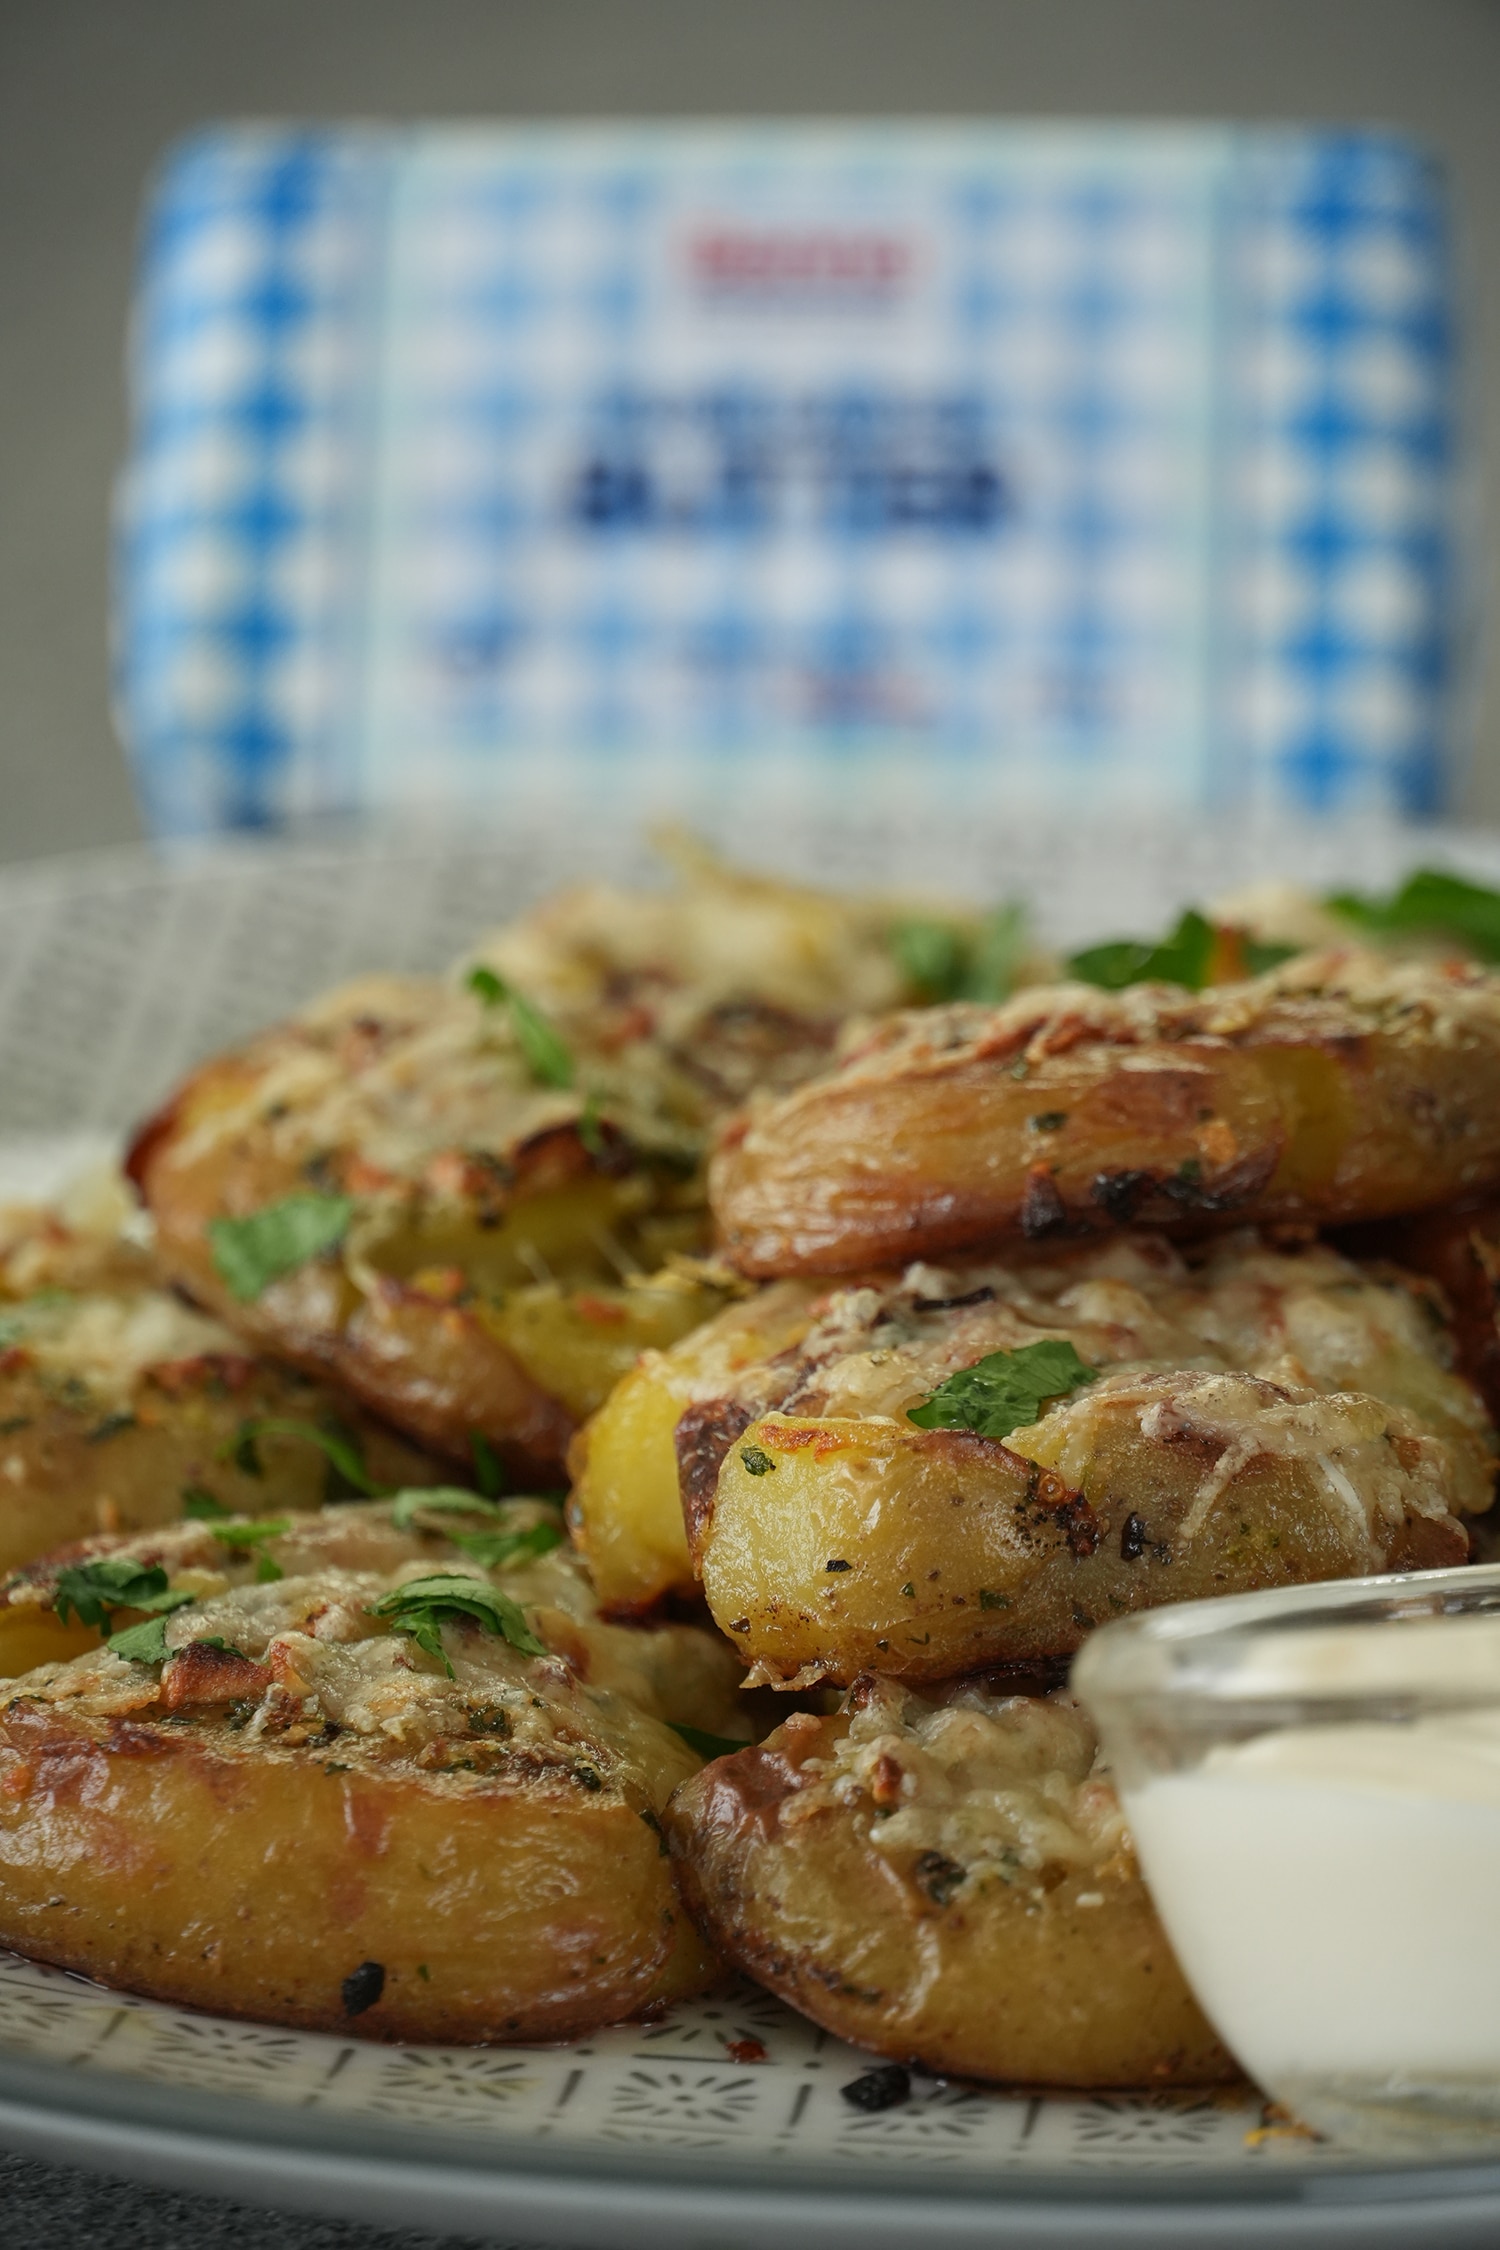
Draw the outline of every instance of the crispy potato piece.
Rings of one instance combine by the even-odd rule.
[[[228,1329],[182,1304],[161,1282],[145,1251],[109,1230],[91,1234],[54,1211],[0,1212],[0,1572],[90,1533],[143,1528],[177,1520],[189,1490],[234,1510],[266,1514],[313,1508],[348,1489],[317,1441],[320,1432],[345,1438],[376,1484],[389,1488],[432,1484],[440,1474],[432,1461],[342,1397],[304,1375],[253,1357]],[[258,1431],[264,1421],[300,1426]]]
[[[878,2054],[944,2074],[1085,2088],[1225,2083],[1239,2074],[1195,2004],[1151,1904],[1085,1715],[1069,1698],[998,1697],[971,1683],[933,1704],[884,1680],[861,1680],[838,1717],[793,1716],[760,1747],[718,1760],[677,1789],[666,1818],[686,1902],[710,1942],[749,1973],[828,2030]]]
[[[760,1290],[747,1302],[735,1303],[669,1352],[647,1351],[574,1441],[569,1460],[575,1484],[568,1505],[570,1523],[605,1608],[624,1613],[643,1611],[668,1594],[691,1595],[698,1589],[683,1519],[675,1438],[678,1422],[695,1397],[756,1387],[757,1372],[805,1335],[822,1292],[817,1284],[790,1282]],[[742,1402],[743,1419],[748,1422],[752,1410]]]
[[[380,2038],[503,2042],[573,2036],[710,1982],[716,1967],[680,1912],[659,1826],[668,1795],[699,1763],[670,1721],[746,1735],[730,1652],[699,1628],[628,1629],[599,1623],[579,1564],[560,1546],[521,1567],[487,1572],[436,1529],[398,1531],[382,1507],[331,1509],[249,1549],[224,1544],[234,1526],[182,1526],[153,1538],[93,1543],[70,1561],[155,1563],[192,1600],[161,1619],[166,1661],[130,1661],[106,1648],[28,1673],[0,1696],[0,1944],[149,1996],[277,2022]],[[519,1634],[440,1614],[436,1653],[371,1614],[377,1601],[438,1571],[510,1596]],[[56,1597],[65,1557],[12,1579],[0,1610],[39,1616]],[[528,1502],[501,1511],[502,1531],[532,1530],[549,1512]],[[255,1583],[256,1557],[269,1557],[284,1577]],[[532,1634],[547,1653],[511,1644]]]
[[[522,1475],[557,1470],[575,1425],[598,1407],[642,1349],[672,1344],[724,1301],[709,1277],[674,1263],[708,1240],[702,1162],[711,1128],[758,1084],[786,1090],[826,1062],[845,1017],[908,997],[889,942],[897,909],[888,903],[833,898],[697,865],[678,893],[634,896],[601,885],[569,893],[482,943],[450,981],[369,977],[201,1069],[138,1135],[130,1171],[158,1223],[161,1253],[171,1272],[244,1335],[317,1373],[328,1373],[427,1443],[463,1457],[476,1431],[502,1449]],[[334,1237],[255,1281],[226,1267],[222,1223],[247,1220],[294,1197],[321,1197]]]
[[[753,1276],[843,1272],[1020,1238],[1035,1240],[1141,1222],[1200,1229],[1239,1220],[1332,1224],[1433,1207],[1500,1182],[1500,976],[1467,963],[1395,962],[1364,950],[1305,955],[1259,979],[1198,994],[1147,984],[1113,995],[1071,983],[1025,994],[998,1008],[956,1006],[897,1017],[862,1040],[835,1070],[752,1112],[727,1133],[711,1170],[712,1203],[729,1254]]]
[[[1247,1235],[1205,1246],[1189,1261],[1161,1237],[1133,1236],[1007,1266],[917,1267],[800,1301],[804,1332],[735,1373],[714,1357],[717,1322],[668,1360],[692,1400],[676,1430],[686,1527],[711,1610],[767,1683],[799,1686],[873,1670],[918,1680],[1074,1648],[1090,1626],[1124,1609],[1249,1587],[1464,1560],[1469,1540],[1458,1515],[1490,1506],[1494,1444],[1481,1401],[1447,1365],[1446,1338],[1417,1291],[1370,1275],[1327,1248],[1280,1253]],[[1068,1339],[1088,1367],[1113,1371],[999,1441],[964,1428],[917,1428],[906,1416],[952,1373],[1047,1336]],[[749,1333],[755,1301],[734,1310],[740,1336]]]

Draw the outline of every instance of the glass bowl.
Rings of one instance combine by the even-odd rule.
[[[1294,1588],[1165,1608],[1113,1622],[1092,1637],[1073,1666],[1072,1686],[1095,1718],[1155,1904],[1201,2005],[1251,2077],[1315,2130],[1387,2154],[1494,2153],[1500,2136],[1500,1564]]]

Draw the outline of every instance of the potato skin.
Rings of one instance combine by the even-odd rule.
[[[28,1634],[48,1661],[0,1691],[0,1944],[158,1998],[274,2021],[376,2037],[496,2041],[569,2037],[711,1983],[719,1970],[679,1907],[659,1821],[672,1789],[700,1763],[674,1726],[743,1734],[749,1725],[732,1687],[738,1666],[715,1635],[679,1623],[648,1631],[602,1622],[582,1568],[563,1545],[486,1574],[445,1536],[456,1520],[438,1511],[399,1527],[389,1506],[373,1502],[291,1519],[283,1532],[236,1545],[233,1524],[181,1524],[130,1539],[97,1539],[17,1573],[0,1590],[0,1645]],[[64,1567],[121,1556],[160,1569],[192,1599],[165,1619],[166,1661],[129,1661],[57,1619],[51,1605]],[[544,1653],[453,1619],[436,1657],[385,1625],[372,1605],[407,1579],[451,1570],[510,1595]],[[505,1503],[498,1529],[529,1532],[550,1520],[542,1503]],[[344,1988],[365,1963],[381,1965],[378,1994]]]
[[[1439,1444],[1405,1432],[1405,1419],[1367,1400],[1306,1401],[1310,1440],[1299,1457],[1253,1448],[1235,1465],[1233,1432],[1265,1418],[1268,1435],[1293,1401],[1285,1389],[1253,1378],[1184,1375],[1104,1382],[1015,1438],[1017,1448],[961,1430],[923,1430],[882,1419],[760,1417],[725,1451],[711,1507],[698,1517],[697,1552],[710,1611],[752,1664],[751,1680],[786,1687],[849,1681],[867,1670],[914,1682],[1075,1650],[1094,1625],[1129,1610],[1216,1594],[1467,1560],[1468,1536],[1447,1507],[1447,1461]],[[1390,1483],[1384,1518],[1359,1531],[1317,1460],[1327,1450],[1364,1496],[1367,1479]],[[1196,1531],[1191,1526],[1204,1486],[1227,1460],[1224,1487]],[[1351,1409],[1370,1432],[1341,1457],[1337,1419]],[[1400,1466],[1385,1432],[1409,1449],[1413,1474]],[[1331,1415],[1326,1449],[1316,1434]]]
[[[668,1810],[667,1825],[687,1906],[717,1950],[839,2038],[939,2073],[1082,2088],[1225,2083],[1239,2074],[1196,2007],[1131,1859],[1097,1868],[1059,1870],[1038,1893],[991,1884],[970,1899],[942,1904],[921,1887],[910,1860],[874,1848],[866,1825],[847,1808],[829,1804],[805,1821],[785,1818],[813,1777],[810,1760],[828,1758],[848,1727],[848,1718],[798,1716],[760,1746],[716,1761],[678,1789]]]
[[[0,1714],[0,1910],[6,1943],[24,1953],[157,1999],[316,2030],[349,2031],[366,2038],[498,2042],[568,2038],[711,1980],[712,1962],[682,1921],[657,1833],[633,1807],[554,1778],[499,1782],[361,1770],[309,1751],[266,1749],[249,1759],[220,1717],[191,1730],[129,1720],[88,1720],[21,1704]],[[385,1971],[378,2000],[351,2016],[343,1982],[369,1961]]]
[[[433,1462],[328,1389],[295,1372],[237,1354],[208,1355],[147,1372],[135,1387],[129,1413],[116,1416],[78,1407],[15,1354],[0,1363],[0,1572],[100,1531],[125,1532],[177,1521],[188,1486],[210,1493],[229,1513],[268,1514],[320,1507],[329,1487],[330,1465],[314,1441],[272,1433],[255,1441],[263,1474],[251,1476],[231,1458],[236,1437],[246,1423],[269,1417],[319,1425],[330,1415],[356,1442],[373,1481],[389,1488],[434,1483],[440,1474]]]
[[[833,1070],[728,1130],[711,1169],[711,1202],[729,1255],[752,1276],[836,1273],[1022,1238],[1036,1240],[1136,1223],[1200,1229],[1239,1220],[1333,1224],[1428,1208],[1500,1181],[1500,977],[1470,965],[1401,963],[1351,951],[1306,956],[1260,979],[1196,995],[1148,984],[1114,995],[1071,984],[1025,994],[997,1009],[958,1005],[893,1018]]]
[[[753,1370],[799,1340],[810,1324],[818,1291],[809,1285],[790,1283],[757,1292],[748,1302],[732,1305],[669,1352],[646,1351],[574,1441],[568,1461],[575,1485],[569,1503],[569,1522],[605,1609],[622,1614],[642,1613],[667,1595],[695,1596],[698,1584],[683,1520],[675,1432],[696,1395],[716,1393],[726,1382],[754,1382]]]

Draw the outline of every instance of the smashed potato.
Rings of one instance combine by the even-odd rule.
[[[775,1284],[786,1315],[799,1305],[803,1331],[734,1372],[715,1356],[716,1331],[733,1317],[736,1338],[750,1331],[754,1299],[703,1331],[668,1361],[691,1400],[675,1432],[689,1540],[713,1615],[767,1684],[799,1686],[874,1670],[917,1681],[1075,1648],[1090,1627],[1126,1609],[1252,1587],[1464,1560],[1469,1546],[1461,1516],[1489,1507],[1494,1444],[1482,1402],[1448,1364],[1447,1340],[1421,1293],[1319,1247],[1281,1253],[1248,1234],[1204,1247],[1191,1261],[1161,1237],[1133,1236],[1010,1265],[920,1266],[814,1297]],[[960,1370],[1049,1338],[1067,1340],[1081,1360],[1083,1382],[999,1439],[964,1426],[916,1427],[908,1416]]]
[[[224,1325],[190,1309],[163,1286],[147,1253],[109,1227],[91,1231],[50,1210],[0,1212],[0,1571],[98,1531],[124,1531],[176,1521],[186,1504],[262,1513],[315,1508],[350,1489],[327,1449],[385,1488],[431,1484],[438,1474],[432,1461],[317,1381],[254,1357]]]
[[[789,1282],[759,1290],[748,1301],[733,1304],[669,1352],[647,1351],[575,1440],[569,1457],[574,1483],[568,1506],[570,1523],[605,1608],[621,1612],[642,1611],[668,1594],[694,1594],[697,1580],[684,1524],[676,1440],[678,1422],[698,1396],[715,1398],[732,1389],[746,1421],[752,1417],[743,1400],[748,1389],[774,1398],[778,1377],[758,1373],[805,1337],[823,1290],[816,1284]]]
[[[1039,1241],[1139,1222],[1200,1230],[1237,1219],[1326,1225],[1430,1208],[1500,1183],[1500,976],[1469,963],[1393,961],[1367,950],[1302,955],[1258,979],[1197,994],[1153,983],[1112,994],[1074,983],[1034,990],[994,1009],[964,1004],[894,1017],[858,1041],[836,1068],[778,1101],[762,1102],[728,1131],[711,1170],[712,1203],[728,1253],[752,1276],[847,1272],[1016,1239]]]
[[[724,1302],[711,1280],[683,1260],[708,1239],[701,1163],[712,1127],[758,1085],[787,1090],[825,1062],[845,1018],[910,996],[889,942],[895,909],[699,868],[677,893],[631,895],[600,885],[568,893],[480,944],[450,980],[368,977],[201,1069],[138,1135],[129,1168],[157,1222],[162,1259],[195,1296],[260,1345],[339,1381],[431,1445],[465,1457],[475,1432],[500,1449],[520,1474],[555,1473],[575,1426],[602,1403],[642,1349],[671,1345]]]
[[[838,1717],[793,1716],[761,1746],[718,1760],[677,1789],[666,1818],[686,1902],[712,1945],[837,2037],[941,2074],[1082,2088],[1223,2083],[1239,2075],[1194,2002],[1141,1881],[1116,1795],[1096,1761],[1096,1744],[1084,1712],[1068,1698],[999,1697],[968,1683],[931,1702],[885,1680],[861,1680]]]
[[[670,1793],[700,1762],[673,1725],[748,1735],[732,1686],[734,1659],[711,1634],[684,1625],[649,1631],[604,1625],[547,1508],[524,1502],[473,1516],[466,1547],[447,1536],[465,1519],[437,1506],[400,1529],[389,1507],[337,1508],[288,1526],[185,1525],[152,1537],[97,1542],[14,1577],[0,1598],[0,1622],[112,1601],[112,1644],[30,1672],[0,1692],[0,1944],[130,1990],[225,2013],[385,2039],[517,2041],[570,2037],[704,1985],[716,1970],[678,1905],[659,1823]],[[512,1558],[484,1568],[484,1540]]]

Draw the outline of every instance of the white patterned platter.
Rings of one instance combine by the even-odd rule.
[[[772,2239],[810,2250],[905,2244],[1082,2250],[1396,2245],[1447,2250],[1500,2241],[1500,2164],[1386,2169],[1286,2130],[1245,2094],[1030,2095],[914,2076],[906,2099],[875,2111],[848,2097],[872,2064],[749,1985],[566,2048],[398,2048],[222,2020],[119,1995],[42,1966],[0,1954],[0,2143],[137,2177],[426,2231],[611,2250],[763,2250]],[[133,850],[0,873],[0,1194],[47,1192],[90,1149],[106,1148],[196,1058],[358,967],[436,967],[480,927],[578,873],[644,874],[649,862],[604,823],[518,820],[492,839],[228,851],[170,865]],[[1056,830],[884,832],[849,820],[839,834],[776,853],[782,870],[1032,897],[1047,936],[1070,940],[1159,927],[1184,902],[1273,871],[1320,882],[1386,884],[1415,856],[1495,878],[1500,839],[1431,834],[1416,845],[1385,830],[1287,835],[1116,825],[1108,837]]]

